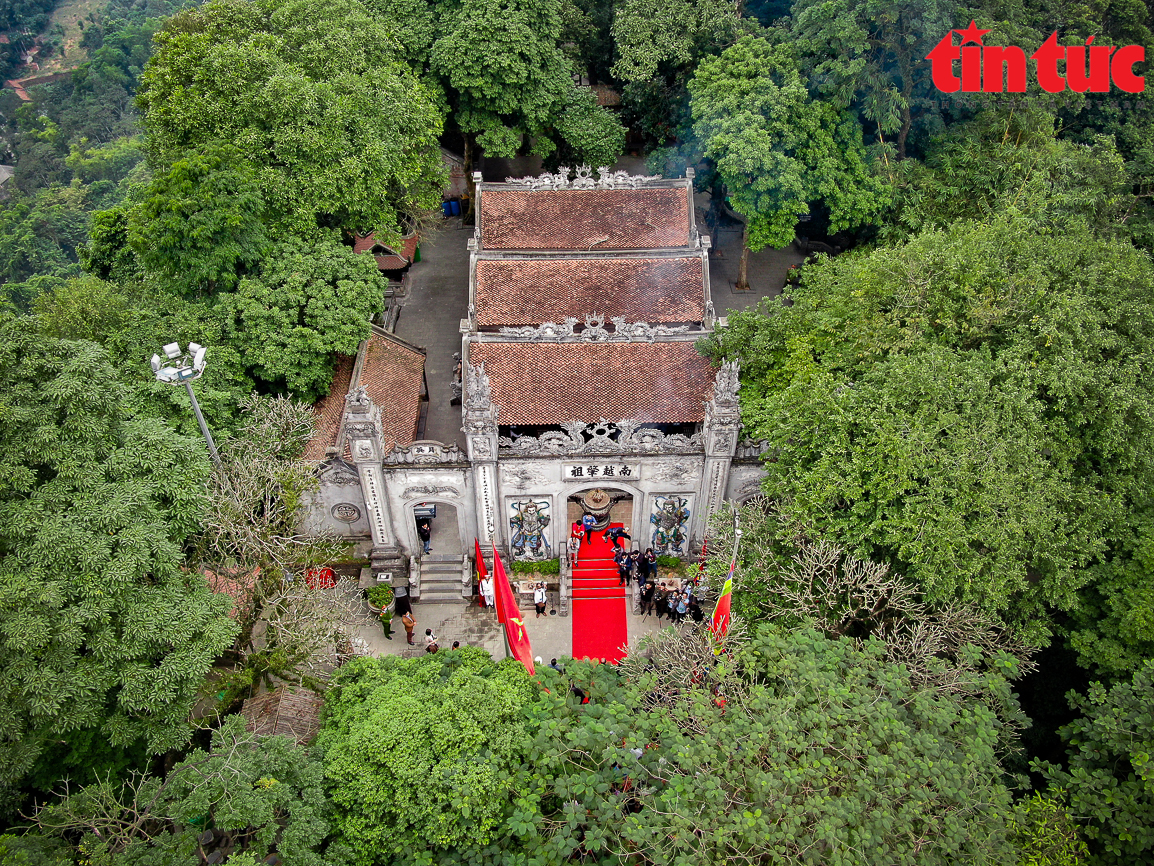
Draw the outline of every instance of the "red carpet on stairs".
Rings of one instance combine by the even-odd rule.
[[[621,648],[628,640],[625,589],[619,586],[618,570],[613,560],[613,546],[602,538],[601,532],[595,532],[590,543],[581,544],[577,565],[572,574],[572,655],[574,659],[593,658],[615,662],[625,656]],[[622,526],[617,522],[611,526]]]

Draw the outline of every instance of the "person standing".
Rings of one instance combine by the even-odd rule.
[[[676,621],[680,623],[684,621],[688,608],[687,596],[684,592],[678,595],[676,609],[677,617]]]
[[[480,591],[486,607],[495,610],[495,593],[493,580],[492,576],[487,575],[480,583]]]
[[[619,574],[619,586],[626,585],[628,578],[628,557],[624,550],[618,549],[615,553],[613,559],[617,566]]]
[[[414,644],[413,636],[416,623],[411,610],[407,608],[402,618],[402,623],[406,631],[407,641],[410,646]]]
[[[576,568],[577,566],[581,542],[581,534],[580,530],[575,528],[569,540],[568,546],[569,562],[571,568]]]
[[[641,603],[640,607],[641,615],[648,615],[652,614],[654,597],[654,586],[651,582],[642,584],[640,596]]]
[[[536,610],[536,618],[540,618],[545,612],[547,597],[546,586],[544,582],[536,584],[534,591],[534,602]]]
[[[421,518],[417,523],[417,533],[423,545],[423,551],[425,555],[431,553],[431,524],[428,518]]]
[[[642,555],[638,549],[635,549],[628,554],[629,570],[632,579],[639,581],[639,586],[641,581],[640,574],[640,561]]]
[[[386,607],[381,612],[380,617],[384,635],[387,640],[392,640],[392,623],[394,611]]]
[[[664,582],[655,590],[654,599],[654,605],[656,617],[659,621],[668,611],[668,591]]]
[[[596,518],[591,514],[586,513],[582,518],[581,522],[583,527],[585,544],[590,544],[591,542],[592,535],[596,522]]]
[[[658,575],[657,560],[657,556],[651,547],[646,550],[644,557],[647,563],[647,578],[656,582]]]

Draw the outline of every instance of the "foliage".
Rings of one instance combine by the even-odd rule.
[[[256,170],[266,214],[272,225],[305,234],[319,225],[402,234],[402,216],[437,206],[444,180],[436,139],[442,125],[430,93],[396,57],[397,45],[385,26],[353,0],[258,0],[215,0],[172,17],[156,36],[156,50],[142,77],[138,100],[145,116],[149,151],[157,167],[171,165],[190,150],[198,151],[227,142]]]
[[[430,66],[448,97],[456,125],[465,135],[481,135],[485,151],[495,156],[513,156],[523,133],[542,136],[537,148],[544,154],[551,150],[554,143],[544,135],[565,104],[573,87],[566,59],[556,44],[561,28],[560,0],[463,0],[449,8],[432,52]]]
[[[496,665],[484,649],[469,647],[405,660],[393,656],[357,659],[342,667],[333,680],[317,745],[323,752],[330,794],[337,811],[335,823],[341,839],[354,850],[356,864],[389,863],[408,856],[419,862],[447,849],[472,850],[501,837],[506,804],[527,742],[522,709],[535,691],[521,664],[510,659]]]
[[[678,557],[670,555],[662,554],[657,557],[656,564],[661,567],[677,569],[682,567],[683,563]]]
[[[612,167],[624,151],[626,130],[618,118],[606,109],[598,106],[595,96],[590,92],[572,91],[567,105],[556,120],[555,128],[563,143],[556,155],[556,161],[560,163],[598,167]]]
[[[743,366],[743,419],[749,434],[770,444],[766,490],[817,532],[860,558],[883,562],[913,579],[932,603],[963,600],[1032,630],[1031,642],[1044,635],[1043,604],[1073,611],[1079,604],[1078,591],[1095,576],[1085,568],[1119,542],[1117,529],[1144,497],[1154,460],[1147,423],[1152,397],[1145,370],[1154,346],[1154,308],[1144,287],[1154,275],[1149,258],[1126,245],[1107,242],[1073,226],[1061,235],[1036,234],[1029,221],[1001,217],[984,226],[961,224],[947,233],[925,233],[903,246],[844,256],[807,267],[789,308],[734,315],[709,351],[741,359]]]
[[[41,293],[33,302],[33,310],[36,315],[42,332],[52,337],[67,339],[100,341],[103,337],[121,330],[126,326],[130,312],[130,301],[115,285],[90,276],[83,276],[63,283],[51,290]]]
[[[619,58],[613,68],[613,74],[627,82],[652,81],[665,71],[676,70],[675,76],[684,81],[704,56],[718,52],[737,38],[742,29],[738,9],[733,3],[725,0],[708,0],[701,2],[686,0],[627,0],[617,7],[612,30]]]
[[[124,785],[102,782],[64,793],[62,799],[39,808],[33,821],[44,832],[68,836],[84,832],[81,848],[92,863],[138,864],[204,862],[190,855],[199,850],[201,857],[211,855],[214,849],[233,850],[230,859],[247,854],[259,861],[275,850],[287,862],[316,866],[326,862],[319,851],[329,834],[329,805],[324,795],[322,765],[287,737],[259,737],[246,732],[243,718],[234,715],[213,735],[210,749],[194,751],[163,778],[137,776]],[[196,837],[207,828],[210,841],[200,842]]]
[[[374,607],[381,608],[385,608],[394,602],[395,595],[393,589],[389,584],[383,583],[378,583],[368,589],[367,594],[368,603]]]
[[[1130,864],[1148,860],[1154,850],[1154,766],[1150,763],[1154,748],[1154,660],[1146,660],[1129,681],[1118,682],[1108,689],[1100,683],[1092,683],[1088,695],[1068,694],[1072,707],[1081,711],[1082,717],[1059,731],[1068,745],[1068,766],[1064,768],[1042,763],[1034,768],[1043,771],[1050,783],[1068,791],[1071,814],[1081,816],[1094,864]]]
[[[191,152],[176,160],[165,172],[155,175],[140,206],[130,212],[127,238],[143,265],[186,292],[212,293],[233,288],[239,277],[256,268],[269,245],[262,220],[263,207],[255,167],[240,161],[231,147],[208,147],[205,152]]]
[[[549,559],[550,560],[532,561],[515,560],[510,563],[509,570],[515,574],[538,574],[543,575],[556,574],[560,574],[560,562],[559,558]]]
[[[991,713],[960,698],[919,692],[902,667],[886,661],[880,642],[833,641],[806,629],[790,633],[762,624],[749,644],[712,670],[689,670],[676,690],[661,687],[661,666],[569,664],[564,676],[547,669],[541,673],[548,690],[532,705],[530,738],[510,825],[532,862],[561,864],[577,856],[610,863],[644,852],[647,861],[666,863],[808,863],[819,848],[824,864],[1011,863],[1014,853],[1004,838],[1011,798],[999,779],[997,723]],[[564,693],[570,678],[592,697],[586,706]],[[731,664],[740,668],[744,688],[726,688]]]
[[[960,26],[963,13],[952,0],[798,0],[792,5],[789,27],[790,40],[797,46],[812,91],[834,110],[855,106],[865,121],[896,140],[898,158],[906,157],[906,142],[916,118],[931,131],[941,124],[936,106],[944,96],[933,87],[923,59],[951,28]]]
[[[369,319],[383,309],[385,282],[371,256],[359,255],[340,243],[330,231],[314,238],[313,243],[291,238],[276,245],[265,260],[259,276],[241,280],[235,292],[221,297],[219,309],[232,321],[227,333],[230,344],[243,354],[256,379],[310,402],[327,392],[331,384],[335,354],[355,355],[361,341],[369,335]]]
[[[830,210],[831,230],[836,231],[867,223],[887,200],[882,182],[871,174],[857,123],[828,105],[810,99],[789,48],[758,37],[745,37],[718,57],[703,59],[689,85],[694,128],[707,157],[714,160],[735,209],[747,218],[747,248],[756,251],[768,245],[783,247],[792,242],[798,217],[809,212],[809,203],[822,200]]]
[[[1037,793],[1019,802],[1009,820],[1011,838],[1019,851],[1018,866],[1078,866],[1087,862],[1089,851],[1079,832],[1077,824],[1070,812],[1064,790],[1054,789],[1043,794]]]
[[[307,570],[341,555],[345,543],[326,533],[308,533],[303,527],[306,495],[316,484],[314,472],[299,458],[313,431],[311,408],[288,398],[253,397],[245,402],[246,420],[238,435],[220,442],[220,463],[210,475],[207,507],[194,542],[194,559],[210,571],[222,590],[229,589],[237,605],[232,613],[240,629],[235,645],[244,660],[243,680],[247,686],[277,678],[317,687],[317,667],[329,655],[333,641],[359,606],[359,592],[353,600],[341,582],[334,590],[310,589],[303,578]],[[264,632],[256,635],[255,626],[264,619]]]
[[[201,517],[206,461],[201,443],[174,435],[156,421],[131,418],[122,404],[124,393],[103,352],[94,344],[44,338],[10,317],[0,322],[0,525],[0,661],[5,712],[0,722],[3,738],[0,784],[11,784],[29,769],[47,738],[98,725],[113,746],[143,740],[152,753],[184,745],[188,738],[187,714],[211,662],[232,638],[224,600],[212,595],[202,580],[182,571],[180,545]]]
[[[86,239],[87,220],[83,190],[54,187],[41,191],[31,198],[15,197],[0,205],[0,281],[18,283],[40,274],[64,276],[79,276],[78,251]]]

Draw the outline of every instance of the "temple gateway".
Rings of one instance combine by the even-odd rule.
[[[695,226],[691,169],[684,178],[637,177],[601,169],[599,179],[582,167],[571,181],[567,172],[496,183],[477,182],[477,225],[470,244],[468,315],[460,321],[461,349],[456,393],[464,444],[422,439],[428,403],[423,350],[376,326],[354,358],[341,359],[331,393],[316,406],[318,432],[306,456],[317,460],[320,486],[312,501],[312,524],[370,544],[373,571],[426,601],[471,596],[473,538],[516,560],[546,560],[562,554],[572,523],[591,513],[599,526],[622,522],[638,547],[690,559],[699,553],[708,515],[726,499],[743,500],[758,492],[760,447],[740,440],[737,364],[714,367],[693,346],[717,322],[709,284],[709,240]],[[424,556],[420,531],[433,525],[433,554]],[[568,610],[566,576],[562,555],[561,609]]]

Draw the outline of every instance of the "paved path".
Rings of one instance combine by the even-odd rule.
[[[424,437],[465,447],[460,406],[451,406],[451,384],[455,363],[452,355],[461,351],[460,320],[467,316],[469,256],[467,242],[473,230],[462,228],[460,218],[446,220],[441,229],[423,239],[420,246],[422,261],[411,266],[409,294],[403,303],[395,331],[399,337],[426,350],[426,379],[429,391],[429,407]]]

